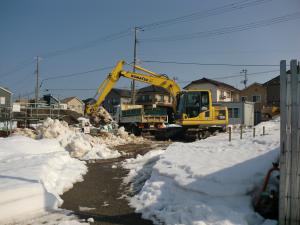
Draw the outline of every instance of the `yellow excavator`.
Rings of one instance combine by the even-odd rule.
[[[213,106],[211,93],[210,90],[182,90],[176,82],[165,75],[161,75],[136,65],[135,69],[141,72],[133,72],[124,70],[125,61],[119,61],[115,67],[99,87],[95,96],[98,97],[95,103],[86,105],[86,114],[89,115],[98,110],[99,107],[112,89],[121,77],[127,78],[163,88],[169,92],[173,99],[173,110],[174,124],[167,125],[166,127],[158,129],[155,136],[160,139],[171,138],[178,136],[192,136],[198,139],[202,139],[207,137],[211,134],[215,134],[217,132],[225,130],[228,123],[228,112],[226,107]]]

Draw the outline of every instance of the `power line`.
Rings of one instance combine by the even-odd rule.
[[[36,61],[34,60],[29,60],[31,61],[26,60],[28,61],[23,62],[16,66],[11,70],[0,75],[0,78],[3,78],[10,75],[11,74],[19,71],[32,64]]]
[[[234,75],[229,75],[229,76],[227,75],[215,77],[210,78],[210,79],[214,79],[218,80],[227,79],[239,77],[243,77],[245,75],[243,74],[238,74]],[[247,76],[251,76],[263,74],[274,72],[279,72],[279,68],[278,70],[270,70],[257,72],[251,73],[247,73]],[[194,81],[192,80],[186,80],[182,81],[178,81],[178,83],[188,83]],[[210,77],[209,75],[208,77]]]
[[[131,29],[128,28],[128,29],[118,32],[114,33],[98,38],[94,40],[83,43],[76,46],[63,49],[50,52],[43,54],[42,55],[43,58],[47,58],[48,59],[53,57],[62,55],[70,53],[93,47],[101,42],[107,42],[119,39],[130,35],[131,33]]]
[[[279,64],[239,64],[221,63],[205,63],[191,62],[187,62],[169,61],[149,60],[142,60],[142,62],[149,63],[169,64],[187,65],[191,65],[208,66],[222,66],[239,67],[279,67]]]
[[[231,33],[244,31],[247,30],[256,29],[262,27],[270,26],[276,24],[286,22],[292,20],[300,19],[300,12],[294,12],[296,13],[287,14],[283,16],[273,18],[254,22],[236,26],[230,27],[225,27],[217,29],[202,32],[190,33],[192,34],[177,35],[161,37],[147,38],[141,40],[144,42],[150,42],[175,41],[186,40],[188,39],[203,38],[222,35]]]
[[[47,88],[43,90],[44,92],[47,91],[94,91],[98,88]]]
[[[49,76],[49,77],[43,79],[43,81],[55,79],[57,79],[71,77],[78,76],[94,72],[99,71],[107,70],[108,69],[112,69],[113,67],[114,66],[110,66],[106,67],[98,68],[86,71],[73,73],[60,75],[53,76]]]
[[[245,1],[241,1],[228,4],[218,7],[203,11],[200,11],[185,15],[177,17],[170,19],[163,20],[152,23],[150,23],[145,25],[141,25],[140,27],[148,31],[154,29],[172,25],[179,23],[188,22],[205,18],[207,17],[219,15],[238,10],[244,9],[244,8],[256,6],[268,2],[273,1],[271,0],[253,0],[255,1],[243,0]]]

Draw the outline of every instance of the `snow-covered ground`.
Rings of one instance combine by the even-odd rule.
[[[0,224],[22,220],[44,213],[48,211],[55,210],[59,207],[62,201],[59,195],[71,188],[74,183],[82,180],[82,176],[87,172],[87,168],[85,162],[71,157],[69,153],[62,147],[56,139],[47,139],[35,140],[31,138],[22,136],[15,136],[7,138],[0,138]]]
[[[216,225],[244,225],[277,224],[273,221],[265,220],[254,212],[251,202],[251,194],[256,186],[261,183],[268,170],[272,165],[271,163],[277,160],[279,155],[279,119],[263,123],[256,127],[256,137],[252,138],[252,130],[246,130],[241,141],[238,133],[234,133],[231,142],[228,141],[228,134],[223,134],[193,143],[173,143],[163,152],[158,151],[141,156],[136,159],[124,161],[124,167],[131,169],[129,176],[125,181],[133,181],[133,187],[139,187],[142,180],[149,177],[139,193],[130,199],[130,204],[135,207],[137,212],[141,212],[144,217],[152,220],[157,224]],[[266,136],[261,135],[263,125],[266,129]]]
[[[6,138],[0,138],[0,224],[20,222],[33,217],[34,224],[40,223],[36,218],[39,214],[45,217],[45,213],[49,214],[45,219],[55,217],[63,200],[59,196],[72,187],[74,183],[82,180],[82,176],[87,172],[86,162],[79,160],[102,159],[115,158],[122,155],[117,151],[107,148],[117,145],[129,143],[143,142],[143,138],[137,138],[125,132],[124,128],[119,128],[116,134],[107,133],[104,137],[94,137],[82,133],[74,128],[69,127],[67,123],[48,118],[34,130],[30,129],[17,129],[13,136]],[[64,217],[60,210],[58,215],[62,215],[54,224],[78,224],[74,218]],[[32,222],[24,222],[31,225]],[[54,210],[56,214],[50,213]]]

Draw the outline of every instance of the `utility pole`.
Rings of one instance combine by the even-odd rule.
[[[37,106],[37,105],[39,97],[39,56],[37,56],[36,59],[36,83],[35,94],[35,98],[36,108]]]
[[[134,30],[134,49],[133,66],[133,72],[137,71],[136,70],[135,67],[136,63],[137,47],[138,40],[137,39],[137,31],[141,30],[142,32],[142,29],[138,27],[135,27]],[[131,85],[131,100],[132,104],[135,104],[136,97],[135,94],[135,80],[132,80]]]
[[[247,80],[248,82],[247,73],[247,69],[244,69],[239,73],[244,74],[244,80],[242,82],[244,85],[246,89],[247,86]]]

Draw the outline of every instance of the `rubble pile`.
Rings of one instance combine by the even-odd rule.
[[[96,127],[100,127],[98,126],[110,124],[114,121],[113,120],[111,116],[102,106],[100,106],[97,111],[93,112],[90,116],[90,122]]]

